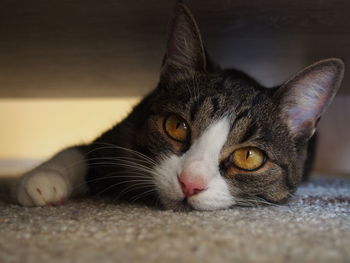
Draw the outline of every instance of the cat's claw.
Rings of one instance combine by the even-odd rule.
[[[16,200],[20,205],[27,206],[45,206],[60,205],[64,203],[68,198],[71,194],[72,188],[67,180],[59,172],[51,170],[42,170],[38,169],[40,170],[35,170],[23,176],[20,180],[15,190],[15,196]]]

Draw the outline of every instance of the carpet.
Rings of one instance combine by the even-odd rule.
[[[56,262],[93,263],[116,262],[160,262],[164,263],[177,262],[350,262],[350,178],[335,178],[315,177],[299,189],[289,204],[281,206],[247,207],[238,207],[227,210],[206,212],[182,212],[164,211],[131,204],[119,203],[98,199],[79,199],[70,201],[61,207],[25,208],[0,201],[0,263],[15,262],[27,263]]]

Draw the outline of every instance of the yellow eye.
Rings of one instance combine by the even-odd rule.
[[[232,153],[231,157],[230,157],[233,164],[233,165],[242,170],[249,171],[254,171],[259,169],[265,164],[266,158],[265,154],[262,151],[255,147],[246,147],[238,149]]]
[[[171,114],[165,118],[164,123],[164,129],[167,135],[174,140],[180,142],[184,142],[188,141],[189,137],[189,128],[185,120],[179,116],[175,114]]]

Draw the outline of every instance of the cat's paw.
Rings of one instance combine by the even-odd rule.
[[[63,204],[64,201],[68,199],[71,194],[72,188],[69,182],[59,172],[51,170],[43,170],[39,169],[31,172],[23,176],[18,184],[15,190],[15,195],[16,201],[20,204],[24,206],[39,206],[58,205]]]

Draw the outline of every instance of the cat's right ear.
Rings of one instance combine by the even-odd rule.
[[[161,79],[178,78],[180,74],[193,74],[196,72],[206,72],[207,64],[206,54],[199,29],[196,22],[187,6],[180,2],[179,2],[176,7],[174,16],[170,28],[165,56],[164,57],[161,70]]]
[[[295,76],[280,87],[274,96],[281,110],[281,116],[289,128],[291,135],[297,140],[308,140],[314,134],[318,121],[333,99],[340,85],[343,78],[345,65],[341,59],[333,58],[329,58],[315,63],[301,71]]]

